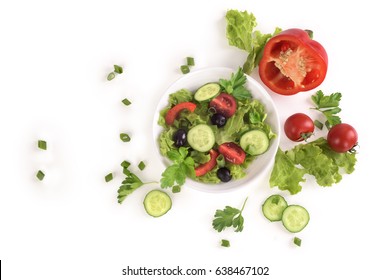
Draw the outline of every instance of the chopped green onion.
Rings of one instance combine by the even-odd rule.
[[[105,182],[108,182],[112,180],[113,178],[113,173],[110,173],[106,175],[105,178]]]
[[[124,172],[122,173],[128,177],[131,176],[132,173],[126,168],[123,168],[122,172]]]
[[[185,74],[189,73],[190,71],[190,70],[189,66],[185,65],[182,65],[180,68],[182,73]]]
[[[321,130],[322,130],[323,126],[323,123],[317,120],[315,120],[314,123],[315,126]]]
[[[120,74],[124,73],[123,72],[123,68],[121,66],[115,65],[114,66],[114,72]]]
[[[41,181],[44,179],[45,175],[40,169],[36,174],[36,177]]]
[[[141,171],[144,170],[144,169],[146,166],[144,162],[142,160],[138,165],[138,167]]]
[[[226,247],[230,247],[230,241],[225,239],[222,239],[221,242],[221,246]]]
[[[42,140],[38,140],[38,148],[42,149],[43,150],[47,150],[47,145],[46,141]]]
[[[187,62],[187,65],[190,66],[194,66],[195,65],[194,58],[192,57],[188,57],[186,58]]]
[[[129,135],[125,133],[121,133],[120,135],[120,139],[124,142],[130,142],[131,139]]]
[[[107,79],[109,81],[113,80],[115,78],[115,74],[116,73],[112,72],[108,74]]]
[[[297,237],[294,237],[294,241],[293,239],[294,244],[300,247],[301,245],[301,239]]]
[[[125,160],[123,162],[122,160],[121,166],[124,168],[128,168],[131,164],[131,163]]]
[[[172,193],[178,193],[182,190],[181,189],[180,185],[174,185],[172,188]]]
[[[122,103],[127,106],[131,105],[131,101],[130,101],[126,98],[122,100]]]

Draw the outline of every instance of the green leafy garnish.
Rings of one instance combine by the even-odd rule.
[[[237,72],[232,74],[230,80],[222,79],[219,80],[219,84],[221,85],[223,91],[224,91],[231,94],[238,100],[243,100],[252,98],[252,93],[251,95],[250,91],[245,88],[246,79],[247,79],[244,73],[242,68],[240,67],[237,71]]]
[[[341,112],[341,108],[339,106],[340,101],[342,96],[340,92],[333,93],[329,95],[324,95],[324,93],[320,90],[315,93],[315,94],[311,96],[311,98],[316,107],[311,109],[314,109],[321,112],[326,118],[325,124],[328,129],[333,126],[342,122],[339,116],[336,115],[340,112]]]
[[[121,185],[118,190],[118,194],[117,198],[119,203],[121,204],[127,197],[129,195],[142,186],[149,184],[155,184],[158,182],[142,182],[139,177],[138,177],[133,173],[129,171],[128,171],[126,175],[127,175],[125,179],[123,180]]]
[[[160,181],[162,189],[163,188],[173,187],[175,185],[182,186],[185,182],[187,176],[191,177],[195,177],[195,172],[194,167],[195,163],[193,159],[188,154],[188,149],[184,147],[181,147],[177,150],[171,150],[167,152],[167,156],[173,163],[162,173],[162,177]]]
[[[219,232],[223,230],[228,227],[234,227],[236,232],[240,232],[243,230],[244,226],[244,219],[242,215],[242,213],[244,209],[248,198],[246,198],[242,207],[241,210],[234,208],[230,206],[225,206],[225,210],[216,210],[212,224],[213,228]]]
[[[295,194],[301,191],[302,187],[301,183],[306,181],[304,177],[307,174],[314,176],[318,185],[326,187],[338,183],[342,179],[341,168],[348,174],[353,173],[356,160],[356,155],[352,153],[337,153],[332,150],[325,139],[322,137],[314,141],[296,146],[292,149],[284,152],[279,148],[275,158],[275,162],[269,182],[271,187],[277,186],[281,190],[288,190],[291,194]]]
[[[230,46],[235,46],[243,50],[248,53],[247,59],[243,66],[243,70],[246,74],[250,74],[253,70],[259,63],[262,56],[262,52],[266,43],[267,43],[270,38],[281,32],[281,28],[275,28],[274,34],[263,34],[259,31],[253,31],[257,24],[255,16],[253,14],[246,11],[241,12],[237,10],[228,10],[225,17],[227,22],[226,35]]]

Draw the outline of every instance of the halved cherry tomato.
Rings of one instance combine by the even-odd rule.
[[[237,107],[237,104],[235,98],[231,95],[226,93],[222,93],[218,95],[218,96],[211,100],[209,105],[210,107],[215,109],[217,113],[221,114],[227,118],[231,117],[236,111]]]
[[[241,164],[245,161],[246,155],[245,151],[239,146],[236,144],[232,142],[227,142],[222,144],[218,147],[218,149],[219,153],[223,155],[226,161],[227,161],[233,164],[237,164],[237,165]]]
[[[196,104],[191,102],[183,102],[181,103],[180,103],[171,108],[167,113],[165,117],[166,124],[168,125],[172,125],[179,114],[182,110],[188,110],[192,112],[196,109]]]
[[[269,40],[265,45],[263,55],[259,65],[259,75],[264,84],[273,91],[279,94],[286,95],[292,95],[302,91],[308,91],[320,85],[323,81],[327,73],[328,59],[326,51],[320,43],[311,39],[306,31],[294,28],[283,31]]]
[[[284,130],[286,135],[290,140],[298,142],[301,141],[305,140],[311,136],[314,131],[314,123],[312,119],[308,116],[306,114],[300,113],[296,113],[287,118],[284,125]]]
[[[341,123],[341,124],[334,125],[329,131],[327,136],[327,140],[329,145],[332,149],[333,150],[339,153],[343,153],[349,151],[351,151],[357,144],[358,139],[358,135],[355,129],[350,125],[345,123]]]
[[[217,161],[216,160],[219,154],[218,153],[218,152],[212,149],[209,152],[210,156],[210,160],[207,162],[203,164],[201,164],[195,168],[195,174],[197,177],[205,175],[206,173],[210,171],[217,165]]]

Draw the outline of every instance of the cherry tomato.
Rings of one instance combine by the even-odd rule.
[[[195,168],[195,174],[197,177],[205,175],[206,173],[210,171],[217,165],[217,161],[216,160],[219,154],[218,153],[218,152],[212,149],[209,152],[210,156],[210,160],[207,162],[203,164],[201,164]]]
[[[358,135],[355,129],[350,125],[345,123],[341,123],[334,126],[330,129],[328,133],[327,138],[328,143],[332,150],[337,151],[335,152],[343,153],[349,151],[355,146],[357,145],[358,137]]]
[[[286,135],[290,140],[298,142],[306,139],[311,136],[311,135],[314,131],[314,123],[312,119],[310,117],[305,114],[301,113],[296,113],[287,118],[284,125],[284,130]]]
[[[179,114],[182,110],[188,110],[192,112],[196,109],[196,104],[191,102],[183,102],[181,103],[180,103],[171,108],[167,113],[165,117],[166,124],[168,125],[172,125]]]
[[[227,142],[222,144],[218,147],[218,149],[219,153],[223,155],[226,161],[227,161],[233,164],[238,164],[236,165],[242,164],[245,160],[246,156],[245,152],[241,147],[236,144],[232,142]]]
[[[259,64],[259,75],[264,84],[273,91],[279,94],[286,95],[291,95],[303,91],[308,91],[320,85],[325,78],[327,72],[328,60],[327,53],[321,44],[311,39],[305,30],[293,28],[285,30],[271,38],[265,45],[263,55]]]
[[[210,108],[214,108],[216,112],[222,115],[227,118],[231,117],[236,111],[237,107],[237,104],[235,98],[231,95],[226,93],[222,93],[210,101],[210,105],[209,103]]]

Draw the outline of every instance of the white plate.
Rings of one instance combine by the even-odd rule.
[[[187,178],[185,185],[204,192],[220,192],[232,190],[245,187],[245,184],[254,179],[262,176],[268,172],[269,168],[273,165],[274,159],[280,140],[280,126],[279,117],[273,101],[266,91],[256,80],[247,75],[247,81],[246,85],[247,89],[251,91],[253,98],[260,100],[266,109],[267,115],[266,121],[271,127],[273,131],[277,136],[273,139],[267,152],[257,158],[247,169],[247,176],[238,180],[232,180],[226,183],[214,184],[207,184],[198,182]],[[230,79],[232,73],[237,71],[228,68],[220,67],[214,67],[197,70],[185,75],[172,84],[162,95],[159,103],[155,111],[153,122],[153,135],[155,142],[156,151],[163,163],[167,167],[171,164],[169,160],[161,155],[159,148],[158,138],[163,129],[158,123],[159,115],[160,111],[168,105],[168,98],[170,94],[184,88],[193,92],[201,86],[210,82],[217,82],[221,78]]]

